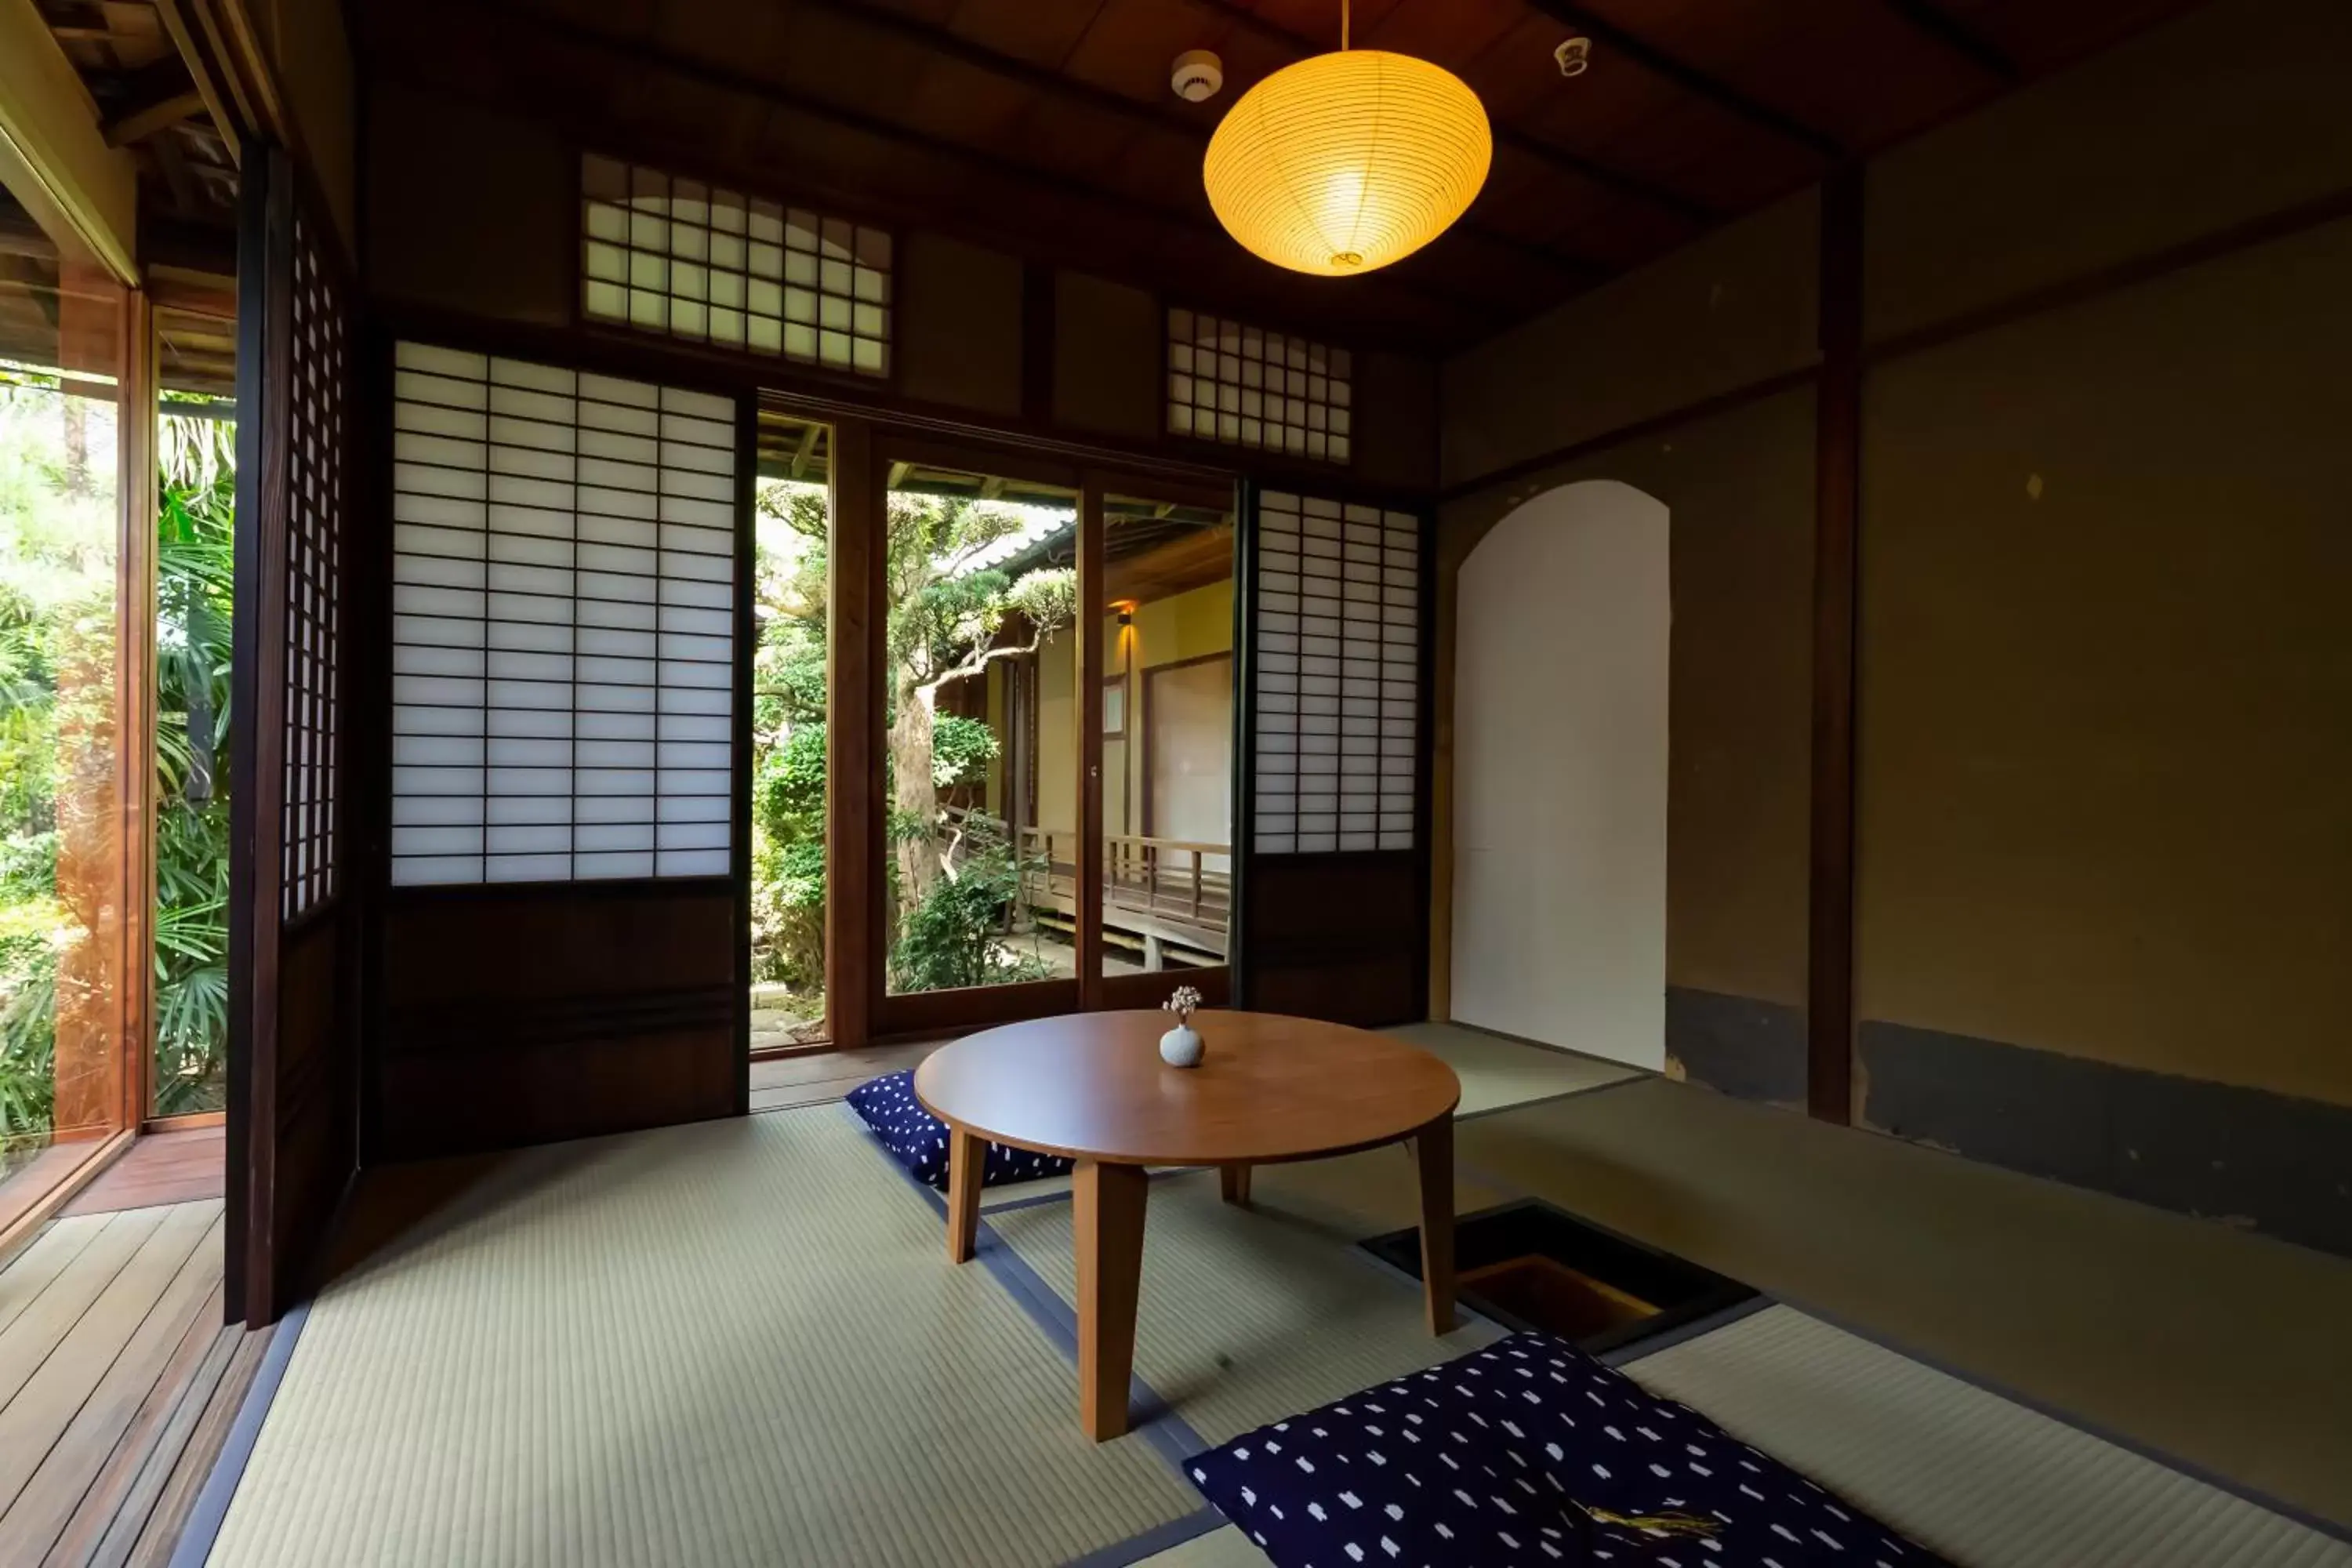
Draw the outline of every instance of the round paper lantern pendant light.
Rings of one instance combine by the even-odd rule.
[[[1460,79],[1429,61],[1385,51],[1349,49],[1343,0],[1341,49],[1296,62],[1256,83],[1235,103],[1213,135],[1202,170],[1208,195],[1219,221],[1245,249],[1276,265],[1313,275],[1347,276],[1386,267],[1428,244],[1460,217],[1483,186],[1492,159],[1491,132],[1479,98]]]

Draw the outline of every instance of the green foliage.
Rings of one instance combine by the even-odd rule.
[[[821,1006],[824,956],[824,856],[827,520],[824,492],[815,487],[770,483],[760,489],[754,604],[761,625],[754,663],[751,926],[755,979],[785,984],[805,997],[808,1009]]]
[[[1070,620],[1076,605],[1076,573],[1068,568],[1033,569],[1015,581],[995,569],[970,569],[989,547],[1022,532],[1031,521],[1028,510],[985,500],[894,492],[888,497],[887,577],[890,597],[886,646],[899,692],[948,678],[993,641],[1011,613],[1020,613],[1040,632],[1049,634]]]
[[[752,922],[756,978],[814,992],[822,986],[824,968],[825,733],[821,721],[797,724],[778,742],[757,749],[753,788]]]
[[[80,934],[79,922],[58,897],[58,799],[84,748],[60,745],[64,727],[100,720],[93,704],[109,691],[60,701],[60,691],[73,678],[104,667],[111,633],[113,510],[110,500],[112,409],[63,395],[40,377],[0,370],[0,1155],[39,1142],[51,1125],[54,1100],[55,990],[59,951]]]
[[[982,781],[989,764],[1000,752],[998,738],[984,721],[957,715],[935,715],[932,737],[932,774],[935,786],[941,788]]]
[[[157,907],[154,934],[154,1113],[163,1116],[219,1108],[224,1104],[228,993],[227,931],[229,812],[226,787],[233,598],[234,430],[226,422],[167,415],[159,421],[163,462],[159,500],[157,576]]]
[[[826,632],[828,510],[821,488],[772,481],[761,486],[754,604],[761,626],[754,659],[753,947],[756,975],[812,993],[822,985],[824,965]],[[887,498],[887,721],[922,689],[976,675],[1012,616],[1024,616],[1030,633],[1050,635],[1073,618],[1076,574],[1066,569],[1032,570],[1013,579],[996,570],[967,570],[983,551],[1027,528],[1034,513],[991,502],[896,493]],[[919,906],[901,911],[890,964],[899,990],[1003,983],[1047,973],[1036,958],[1016,958],[1005,951],[1006,912],[1018,890],[1018,869],[1001,833],[968,819],[953,868]],[[941,713],[933,717],[927,772],[935,789],[980,783],[1000,746],[986,722]],[[948,845],[950,829],[939,819],[902,808],[894,787],[886,798],[886,834],[890,844]],[[878,869],[897,906],[900,877],[895,858]]]
[[[893,986],[900,992],[958,988],[1048,978],[1050,972],[1040,959],[1008,952],[1001,942],[1006,910],[1017,895],[1022,868],[1000,831],[977,816],[967,819],[962,859],[954,871],[938,881],[924,900],[904,917],[890,960]]]
[[[55,950],[44,931],[0,931],[0,975],[5,975],[5,990],[0,990],[0,1154],[48,1131],[52,1123],[54,1090],[54,990]]]

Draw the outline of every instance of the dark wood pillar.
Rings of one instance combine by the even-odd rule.
[[[1851,1122],[1852,1091],[1855,761],[1854,720],[1862,374],[1864,173],[1858,164],[1832,172],[1822,192],[1819,313],[1822,363],[1817,386],[1816,509],[1814,551],[1810,894],[1808,1107],[1812,1117],[1842,1124]]]
[[[1101,479],[1089,474],[1082,484],[1079,521],[1075,710],[1078,717],[1078,842],[1074,858],[1076,884],[1075,944],[1081,1011],[1102,1006],[1103,792],[1101,764],[1104,736],[1102,681],[1108,664],[1105,635],[1104,488]]]
[[[887,939],[883,879],[886,783],[883,721],[886,617],[882,579],[887,553],[886,500],[877,470],[871,428],[860,420],[835,422],[830,437],[831,527],[828,546],[827,818],[826,998],[828,1036],[838,1047],[856,1048],[871,1039]]]

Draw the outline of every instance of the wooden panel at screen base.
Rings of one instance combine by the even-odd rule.
[[[349,1073],[341,1056],[350,1039],[345,1002],[349,942],[341,910],[334,910],[280,935],[278,958],[277,1089],[273,1107],[277,1192],[268,1217],[276,1256],[307,1264],[325,1232],[352,1166]],[[312,1173],[328,1173],[327,1181],[308,1179]]]
[[[1408,852],[1251,855],[1246,865],[1240,1005],[1253,1010],[1290,1014],[1373,1028],[1416,1021],[1427,1016],[1423,868],[1418,854]]]
[[[502,1149],[740,1113],[745,1038],[739,953],[749,929],[731,881],[696,879],[394,890],[384,910],[382,984],[383,1026],[369,1102],[370,1163]]]

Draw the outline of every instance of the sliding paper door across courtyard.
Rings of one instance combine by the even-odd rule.
[[[388,878],[383,929],[383,1019],[362,1127],[373,1158],[398,1159],[505,1147],[728,1114],[744,1104],[751,975],[747,897],[751,431],[747,406],[730,396],[408,341],[391,351]]]
[[[1361,1025],[1387,1025],[1423,1016],[1428,885],[1426,809],[1428,658],[1425,525],[1416,513],[1336,499],[1261,489],[1251,497],[1247,779],[1251,805],[1243,897],[1247,960],[1241,989],[1248,1005]]]
[[[726,875],[730,872],[737,460],[734,404],[727,398],[404,342],[397,347],[395,370],[393,871],[394,885]]]

